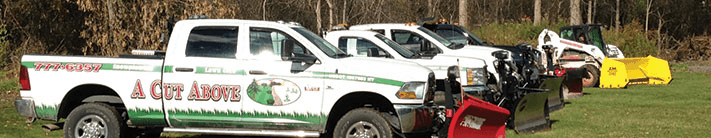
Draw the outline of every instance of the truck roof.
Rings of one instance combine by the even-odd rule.
[[[250,20],[230,19],[192,19],[188,20],[182,20],[177,22],[176,24],[199,24],[203,25],[208,24],[254,24],[267,25],[273,26],[294,27],[303,27],[298,23],[294,22],[274,21],[268,21]]]
[[[369,24],[355,25],[350,27],[350,28],[355,29],[372,28],[409,28],[415,28],[420,27],[419,25],[415,25],[415,24],[410,25],[403,23],[382,23],[380,24]]]

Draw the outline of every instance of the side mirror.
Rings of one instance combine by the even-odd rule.
[[[294,41],[289,39],[284,39],[283,41],[282,39],[282,43],[281,56],[282,60],[291,60],[292,58],[293,53],[293,49]]]
[[[420,46],[420,52],[423,53],[431,50],[430,43],[427,41],[421,41]]]
[[[368,48],[367,55],[369,57],[378,57],[380,56],[379,52],[377,48]]]
[[[289,39],[284,39],[286,40],[282,40],[282,49],[281,56],[282,60],[287,61],[289,60],[294,61],[304,62],[308,64],[314,64],[317,60],[317,58],[312,55],[308,55],[298,54],[293,53],[294,49],[294,41]]]
[[[506,59],[508,56],[508,52],[503,50],[499,50],[501,51],[496,51],[492,53],[493,56],[498,59]]]

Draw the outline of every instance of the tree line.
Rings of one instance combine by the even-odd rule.
[[[192,15],[204,14],[212,18],[221,18],[278,21],[278,20],[299,22],[305,27],[315,32],[326,30],[337,24],[396,23],[415,22],[422,17],[434,17],[445,18],[452,22],[456,22],[472,30],[493,23],[517,23],[532,22],[536,24],[542,22],[552,23],[565,22],[572,24],[601,24],[609,29],[619,28],[633,22],[638,22],[644,24],[644,33],[659,39],[658,47],[677,48],[681,40],[697,36],[707,36],[711,26],[705,24],[711,22],[711,0],[164,0],[160,1],[138,0],[1,0],[0,5],[0,59],[0,70],[13,70],[23,54],[97,55],[106,56],[115,56],[126,53],[133,49],[148,49],[165,50],[161,36],[169,30],[166,23],[169,18],[184,19]]]

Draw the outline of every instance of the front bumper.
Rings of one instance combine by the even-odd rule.
[[[35,108],[34,101],[32,98],[19,98],[15,100],[15,106],[18,112],[21,116],[35,118],[37,117]]]
[[[400,124],[402,133],[408,133],[427,132],[431,132],[434,124],[435,114],[435,106],[417,105],[393,105],[399,117]]]

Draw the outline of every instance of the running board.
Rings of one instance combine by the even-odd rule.
[[[213,134],[228,135],[251,136],[261,136],[282,137],[319,137],[320,133],[317,131],[292,130],[266,130],[254,129],[232,128],[173,128],[167,127],[162,130],[165,132],[191,133],[198,133]]]

